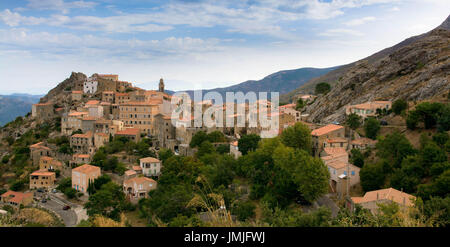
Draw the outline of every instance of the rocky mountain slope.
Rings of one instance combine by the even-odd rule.
[[[411,44],[431,34],[432,31],[419,35],[411,37],[391,47],[382,50],[368,57],[352,63],[345,65],[341,66],[334,70],[321,76],[313,78],[307,82],[296,89],[292,91],[281,96],[281,101],[290,101],[295,94],[302,93],[314,93],[315,85],[321,82],[326,82],[333,86],[333,85],[337,83],[342,76],[347,73],[352,68],[361,62],[365,62],[369,64],[373,64],[383,58],[402,48]],[[441,25],[434,30],[442,29],[446,30],[450,30],[450,20],[448,17]]]
[[[417,101],[436,98],[446,99],[450,89],[450,17],[441,25],[428,33],[410,38],[394,46],[379,52],[365,59],[342,67],[323,76],[310,81],[303,88],[311,87],[315,83],[325,81],[333,81],[331,90],[328,94],[319,96],[312,104],[306,107],[305,111],[310,114],[309,121],[328,123],[332,121],[342,121],[345,115],[345,105],[356,104],[372,100],[395,100],[400,98],[411,101]]]
[[[203,95],[209,92],[214,91],[219,93],[223,96],[225,101],[225,92],[241,92],[246,93],[250,91],[257,92],[279,92],[280,94],[284,94],[289,92],[302,85],[311,79],[320,76],[338,68],[339,67],[332,67],[330,68],[303,68],[291,70],[286,70],[277,72],[267,76],[261,80],[251,80],[227,87],[211,89],[207,90],[203,90]],[[195,91],[189,90],[185,92],[190,94],[192,98]]]

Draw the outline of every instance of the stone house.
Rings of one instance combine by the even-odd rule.
[[[131,141],[138,143],[141,139],[141,137],[140,130],[137,128],[128,128],[130,129],[125,129],[121,131],[116,132],[115,137],[124,137],[130,140]]]
[[[155,158],[151,157],[146,157],[148,158],[144,158],[140,159],[140,167],[142,168],[142,172],[145,176],[152,177],[159,176],[161,172],[161,161]]]
[[[74,101],[81,101],[83,98],[83,91],[72,91],[71,96],[71,100]]]
[[[47,120],[52,118],[55,116],[54,111],[54,107],[53,103],[49,102],[45,103],[32,104],[32,116],[33,117],[39,120]]]
[[[34,189],[43,188],[48,189],[54,186],[55,185],[56,177],[55,173],[53,172],[39,170],[30,174],[30,182],[29,180],[30,189]]]
[[[389,110],[392,106],[392,102],[390,101],[370,101],[362,104],[352,105],[346,106],[345,110],[347,115],[354,113],[358,115],[364,119],[368,117],[372,117],[377,115],[376,113],[377,109],[384,110]]]
[[[63,168],[63,163],[51,157],[46,156],[42,156],[39,163],[39,169],[45,171],[51,171],[60,170],[60,172]]]
[[[41,157],[47,156],[51,157],[54,153],[49,147],[45,146],[43,142],[39,142],[39,143],[34,144],[29,147],[30,148],[30,152],[33,163],[34,166],[38,166],[41,159]]]
[[[9,206],[17,207],[15,208],[20,207],[20,205],[26,206],[30,205],[33,201],[33,192],[24,192],[26,193],[12,191],[10,190],[1,195],[0,197],[2,204],[11,205]]]
[[[378,204],[383,203],[396,203],[402,208],[413,207],[416,197],[393,188],[386,189],[382,189],[373,191],[366,192],[363,197],[351,197],[351,201],[346,204],[352,210],[354,210],[356,203],[365,208],[369,210],[374,214],[378,213]]]
[[[90,182],[92,182],[101,175],[101,171],[100,167],[99,167],[86,164],[83,165],[72,169],[72,188],[76,189],[76,190],[81,192],[86,193]]]
[[[316,129],[315,129],[311,132],[312,138],[312,146],[314,155],[318,156],[323,149],[324,148],[324,144],[328,139],[339,138],[345,138],[345,129],[343,126],[332,124],[330,124],[323,127]]]
[[[94,137],[94,136],[92,132],[88,132],[84,134],[76,134],[70,137],[70,145],[74,152],[80,154],[92,154],[95,152]]]
[[[123,184],[123,189],[127,199],[131,201],[132,203],[136,203],[142,198],[147,198],[150,191],[156,189],[157,187],[157,183],[155,180],[145,177],[135,177],[124,181]]]

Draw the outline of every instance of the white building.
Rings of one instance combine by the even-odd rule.
[[[88,94],[92,94],[96,93],[98,87],[98,83],[97,79],[93,77],[89,77],[84,83],[84,87],[83,89],[84,93]]]

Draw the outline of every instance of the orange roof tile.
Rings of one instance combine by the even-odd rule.
[[[12,191],[8,191],[1,195],[2,198],[6,198],[7,201],[13,202],[19,204],[23,201],[23,199],[27,198],[28,197],[32,197],[34,193],[30,192],[25,193]]]
[[[412,201],[417,197],[411,195],[400,191],[393,188],[387,188],[389,189],[384,189],[366,192],[366,193],[363,198],[359,197],[355,198],[354,202],[357,203],[361,203],[374,201],[381,200],[389,200],[397,203],[403,205],[409,206],[413,206],[414,205]],[[352,197],[353,201],[354,197]]]
[[[77,167],[71,170],[74,171],[80,172],[86,174],[94,172],[96,172],[100,171],[100,167],[94,166],[88,164],[84,164],[84,165]]]
[[[153,157],[148,157],[140,159],[141,162],[149,162],[154,163],[159,162],[161,161]]]
[[[311,132],[311,135],[316,136],[320,136],[331,132],[337,130],[344,128],[343,126],[332,124],[330,124],[323,127],[316,129]]]
[[[328,155],[335,156],[346,154],[347,154],[347,150],[346,152],[345,148],[341,147],[325,147],[324,150],[324,152],[328,154]]]
[[[51,176],[56,174],[53,172],[51,172],[39,170],[37,171],[36,171],[30,174],[30,175],[35,176]]]
[[[121,131],[116,132],[116,135],[140,135],[140,129],[136,128],[128,128],[130,129],[126,129]]]

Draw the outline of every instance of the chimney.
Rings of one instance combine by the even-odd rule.
[[[379,195],[377,191],[377,202],[379,199]]]
[[[406,199],[407,198],[403,197],[403,204],[406,205]]]

